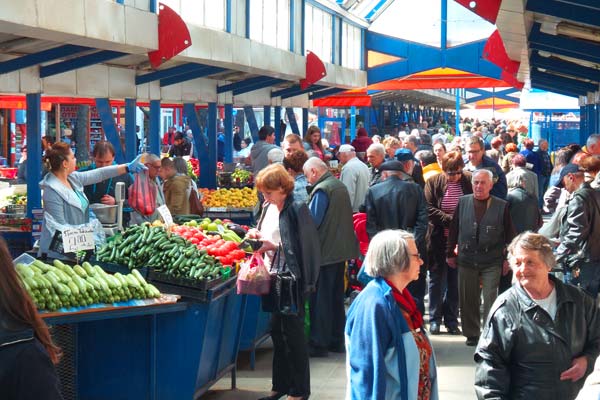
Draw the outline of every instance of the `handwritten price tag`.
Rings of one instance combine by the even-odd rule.
[[[165,224],[165,225],[169,226],[173,225],[174,222],[171,214],[170,211],[166,205],[163,205],[157,208],[157,209],[163,220]]]
[[[65,253],[76,252],[84,250],[91,250],[95,248],[94,231],[92,227],[82,227],[80,228],[67,229],[62,232],[63,248]]]

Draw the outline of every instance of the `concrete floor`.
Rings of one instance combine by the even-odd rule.
[[[430,336],[433,345],[438,365],[438,376],[439,398],[445,400],[462,400],[475,399],[473,385],[474,373],[473,352],[475,347],[467,347],[463,336],[443,335]],[[254,371],[250,370],[249,353],[240,353],[238,360],[237,389],[230,390],[231,381],[229,375],[223,378],[206,394],[201,398],[208,400],[255,400],[270,393],[271,381],[272,345],[270,339],[257,350],[256,359],[256,367]],[[311,400],[340,400],[344,398],[346,382],[345,367],[345,355],[331,353],[328,358],[310,358],[311,374]]]

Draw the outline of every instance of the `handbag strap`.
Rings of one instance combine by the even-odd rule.
[[[287,266],[287,262],[282,262],[281,259],[281,255],[283,252],[283,247],[281,243],[279,243],[278,248],[275,254],[271,268],[273,271],[273,266],[275,267],[274,271],[277,273],[288,272],[291,274],[294,279],[296,279],[296,277],[294,273]]]

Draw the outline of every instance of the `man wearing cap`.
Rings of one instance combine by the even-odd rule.
[[[382,174],[382,182],[370,187],[365,198],[365,209],[367,216],[367,233],[370,239],[381,231],[387,229],[404,229],[414,234],[417,247],[422,257],[424,257],[426,248],[425,238],[428,225],[428,217],[423,189],[417,184],[413,182],[412,178],[405,170],[402,162],[395,160],[384,162],[380,167]],[[426,267],[422,267],[419,280],[409,284],[408,289],[415,299],[420,310],[424,312],[425,278]]]
[[[359,212],[359,208],[364,202],[365,196],[369,186],[369,181],[370,175],[368,167],[357,157],[354,147],[348,144],[342,144],[338,151],[338,159],[343,165],[340,177],[341,182],[347,187],[349,193],[353,212]]]
[[[174,139],[173,144],[169,151],[169,157],[176,157],[191,156],[191,144],[187,140],[185,136],[182,132],[177,132]]]
[[[595,299],[598,293],[600,284],[600,191],[594,190],[584,179],[584,173],[576,164],[568,164],[561,170],[557,187],[563,187],[571,194],[566,205],[567,209],[561,223],[559,236],[561,240],[556,252],[557,256],[557,263],[562,264],[566,271],[571,273],[570,283],[579,286]]]

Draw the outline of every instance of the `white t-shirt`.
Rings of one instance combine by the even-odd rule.
[[[556,315],[557,309],[557,304],[556,291],[554,287],[549,296],[544,299],[533,299],[533,301],[546,311],[551,317],[553,321]]]
[[[268,206],[261,225],[260,231],[263,238],[270,240],[275,244],[279,244],[281,241],[279,226],[279,211],[276,206],[272,204]],[[275,253],[276,252],[270,251],[265,253],[264,261],[267,269],[269,269]]]

